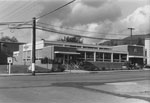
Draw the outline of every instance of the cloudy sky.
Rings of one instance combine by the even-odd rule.
[[[150,0],[76,0],[75,2],[51,14],[39,19],[37,22],[49,24],[50,25],[46,25],[42,24],[42,26],[60,30],[66,32],[74,34],[103,38],[123,38],[130,35],[130,31],[126,28],[132,27],[136,29],[133,31],[133,35],[145,34],[150,33]],[[38,17],[55,9],[71,1],[72,0],[0,0],[0,22],[19,22],[19,21],[23,22],[32,20],[33,17]],[[9,37],[15,36],[21,42],[30,42],[31,40],[31,30],[29,29],[24,30],[24,29],[15,30],[11,30],[7,29],[9,25],[5,26],[0,25],[0,36],[11,36]],[[48,32],[37,30],[37,40],[43,39],[50,40],[56,40],[60,38],[64,36]],[[84,39],[84,43],[89,43],[100,42],[100,40],[94,40]],[[76,31],[78,30],[86,31],[90,31],[91,32],[86,32]],[[49,26],[52,25],[54,26]]]

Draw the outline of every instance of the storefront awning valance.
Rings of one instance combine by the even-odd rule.
[[[130,58],[147,58],[144,56],[127,56]]]
[[[74,52],[70,52],[62,51],[56,51],[53,53],[60,54],[73,54],[77,55],[81,53]]]

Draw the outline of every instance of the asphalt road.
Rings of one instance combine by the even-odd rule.
[[[122,95],[110,92],[96,90],[94,89],[87,88],[85,87],[92,86],[98,86],[103,85],[106,83],[120,82],[135,81],[149,80],[150,78],[150,71],[135,71],[127,72],[129,71],[123,72],[117,71],[119,72],[106,72],[96,73],[69,74],[46,75],[26,76],[0,76],[0,103],[113,103],[114,99],[114,103],[120,100],[120,101],[124,101],[125,98],[133,98],[143,100],[150,102],[150,98],[138,97],[134,97],[127,95]],[[147,103],[145,102],[140,102],[143,103]],[[137,100],[136,103],[138,103]]]

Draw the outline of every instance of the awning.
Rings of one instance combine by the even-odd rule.
[[[53,53],[60,54],[72,54],[79,55],[80,53],[75,52],[71,52],[61,51],[56,51]]]
[[[130,58],[147,58],[144,56],[127,56]]]

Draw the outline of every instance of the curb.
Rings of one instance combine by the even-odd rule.
[[[119,70],[105,71],[77,71],[79,70],[75,71],[70,71],[72,72],[68,71],[62,72],[46,73],[36,73],[36,75],[54,75],[67,74],[90,74],[94,73],[92,74],[97,73],[102,73],[115,72],[129,72],[142,71],[150,71],[150,69],[143,69],[141,70]],[[0,74],[0,78],[2,76],[32,76],[32,73],[14,73],[8,74],[4,73],[6,74]]]

